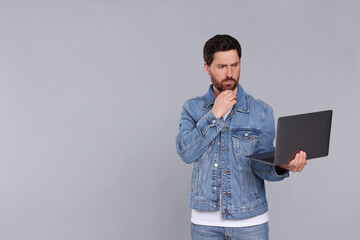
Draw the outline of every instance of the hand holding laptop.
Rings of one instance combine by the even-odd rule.
[[[283,117],[278,118],[278,124],[276,138],[276,146],[275,151],[252,154],[244,157],[276,166],[277,170],[286,169],[295,172],[300,172],[306,164],[307,160],[327,156],[329,151],[330,134],[332,117],[332,110],[316,112]]]
[[[301,152],[296,153],[295,157],[287,164],[278,165],[277,167],[288,170],[294,172],[301,172],[307,163],[306,154],[304,151],[299,151]]]

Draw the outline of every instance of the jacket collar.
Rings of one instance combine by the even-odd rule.
[[[245,113],[249,113],[249,100],[247,95],[242,87],[238,84],[237,89],[238,87],[237,96],[237,102],[234,106],[233,109],[240,112]],[[208,91],[205,95],[204,104],[203,110],[204,110],[209,107],[209,106],[214,104],[215,99],[213,91],[213,85],[211,84]]]

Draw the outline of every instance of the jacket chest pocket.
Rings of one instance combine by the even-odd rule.
[[[259,136],[259,130],[255,129],[234,129],[232,132],[232,138],[234,151],[236,155],[240,155],[245,156],[252,154],[253,152]]]

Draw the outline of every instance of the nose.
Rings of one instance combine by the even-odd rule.
[[[227,67],[226,73],[226,77],[228,78],[232,78],[232,72],[233,74],[232,69],[231,67]]]

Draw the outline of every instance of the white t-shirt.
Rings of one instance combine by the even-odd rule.
[[[205,211],[194,209],[192,209],[191,220],[192,223],[200,225],[212,226],[227,227],[245,227],[259,225],[264,223],[268,221],[269,219],[268,212],[266,212],[257,216],[249,218],[243,219],[223,219],[222,216],[221,211]],[[223,117],[224,121],[228,115],[231,111],[231,108]],[[221,200],[221,193],[220,195],[220,202]]]

